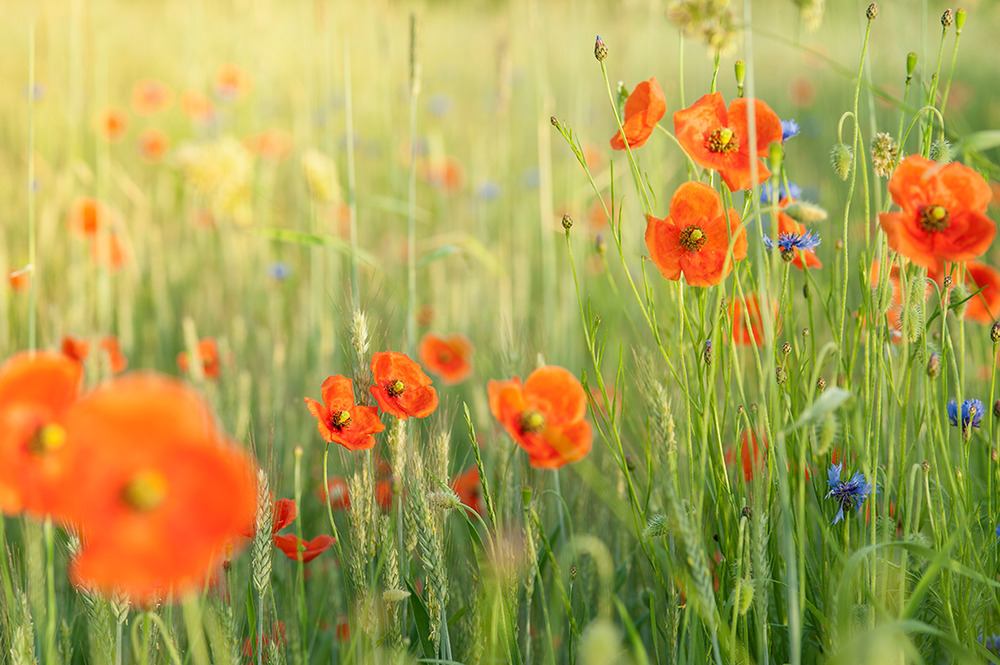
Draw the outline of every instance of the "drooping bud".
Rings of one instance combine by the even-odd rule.
[[[946,164],[952,161],[952,151],[950,142],[946,139],[940,139],[932,144],[929,155],[931,160],[935,161],[942,164]]]
[[[873,21],[877,18],[878,14],[878,8],[877,3],[872,2],[868,7],[866,11],[866,16],[869,21]]]
[[[954,14],[950,8],[944,11],[941,17],[941,23],[944,29],[946,29],[951,26],[954,22]]]
[[[600,37],[601,36],[597,36],[595,41],[594,54],[596,59],[600,62],[604,62],[608,55],[608,49],[606,45]]]
[[[844,181],[846,181],[851,171],[853,159],[852,150],[840,142],[833,150],[831,154],[831,158],[835,173]]]
[[[898,146],[896,142],[890,134],[883,132],[876,134],[871,143],[871,154],[873,171],[877,177],[888,178],[891,176],[893,168],[898,158]]]
[[[818,205],[807,201],[797,201],[782,209],[783,212],[799,223],[807,224],[811,224],[825,220],[828,216],[827,211]]]

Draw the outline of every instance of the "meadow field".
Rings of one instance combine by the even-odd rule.
[[[709,0],[581,1],[5,0],[0,30],[0,428],[0,662],[21,665],[429,663],[585,665],[666,663],[1000,663],[1000,321],[1000,253],[993,244],[1000,207],[1000,66],[991,51],[1000,5],[980,0],[956,8],[937,1]]]

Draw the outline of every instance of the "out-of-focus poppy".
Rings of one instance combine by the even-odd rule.
[[[274,543],[289,559],[306,563],[315,559],[333,544],[336,540],[330,535],[320,535],[308,541],[301,539],[294,535],[288,535],[277,535],[272,538]]]
[[[327,492],[329,492],[329,499],[331,506],[334,510],[343,511],[349,510],[351,506],[350,496],[347,481],[341,477],[330,477],[327,482],[326,487],[320,487],[317,491],[317,495],[321,501],[327,501]]]
[[[144,160],[151,163],[159,162],[169,147],[169,139],[163,131],[157,128],[150,127],[143,130],[140,134],[138,138],[139,151]]]
[[[728,466],[737,466],[742,472],[743,477],[746,482],[750,482],[756,473],[764,468],[764,459],[766,455],[767,447],[766,439],[762,439],[759,445],[756,433],[752,432],[748,435],[747,431],[743,431],[740,436],[740,442],[738,450],[728,446],[725,453],[725,461]]]
[[[78,197],[72,202],[67,218],[67,225],[70,230],[81,237],[89,240],[95,238],[102,229],[112,227],[115,222],[116,215],[108,205],[97,199],[90,197]]]
[[[375,442],[373,434],[382,432],[385,428],[379,419],[377,407],[359,405],[355,403],[352,384],[352,380],[340,375],[328,377],[324,382],[321,389],[323,404],[307,397],[304,400],[310,412],[318,421],[319,432],[325,441],[338,443],[351,451],[374,448]]]
[[[461,333],[455,333],[445,336],[440,336],[433,333],[426,333],[421,340],[418,351],[421,362],[430,372],[440,377],[445,384],[453,385],[466,380],[471,374],[473,369],[470,362],[470,358],[474,350],[472,343]]]
[[[217,69],[214,79],[213,87],[217,96],[224,101],[236,101],[244,97],[249,93],[251,86],[249,74],[242,68],[232,63],[224,63]]]
[[[266,658],[269,649],[272,644],[280,648],[287,644],[285,626],[283,621],[278,621],[272,625],[270,632],[265,632],[261,637],[261,646]],[[256,646],[249,636],[243,641],[242,654],[247,657],[254,657],[256,654],[254,650]]]
[[[748,346],[752,344],[760,347],[763,343],[763,325],[758,298],[754,293],[744,299],[734,298],[730,305],[729,310],[732,323],[732,332],[734,344]]]
[[[67,334],[62,340],[61,349],[63,355],[79,363],[83,363],[89,353],[90,343],[85,339],[76,338]]]
[[[965,267],[965,282],[970,293],[981,291],[968,301],[965,314],[965,318],[984,324],[991,324],[1000,317],[1000,273],[994,268],[984,263],[977,261],[969,261]]]
[[[375,353],[372,358],[371,368],[375,383],[369,389],[383,411],[404,420],[410,417],[422,418],[431,415],[438,407],[438,396],[436,390],[430,385],[432,381],[413,360],[405,354],[390,351]]]
[[[665,115],[666,109],[665,97],[655,77],[651,77],[649,80],[641,82],[635,87],[626,101],[622,126],[624,133],[624,139],[620,130],[609,142],[614,150],[626,150],[626,139],[630,148],[635,149],[645,144],[659,121]]]
[[[199,340],[197,349],[202,363],[204,377],[215,379],[219,377],[221,373],[221,364],[218,344],[214,338],[209,337]],[[177,364],[182,373],[187,373],[190,367],[190,354],[186,351],[181,351],[177,357]]]
[[[291,136],[288,132],[278,129],[270,129],[260,133],[246,137],[243,141],[245,147],[251,152],[262,158],[274,161],[279,161],[285,158],[291,153],[293,145]]]
[[[128,360],[122,352],[118,338],[115,336],[109,335],[102,338],[99,345],[100,349],[107,354],[108,366],[112,374],[118,374],[126,370],[128,366]]]
[[[504,427],[507,432],[529,455],[529,463],[536,468],[558,468],[568,463],[580,460],[590,451],[592,440],[591,425],[584,419],[586,410],[586,395],[578,379],[566,369],[556,366],[544,366],[531,373],[523,385],[518,377],[505,381],[490,381],[488,387],[490,408],[493,415]]]
[[[481,485],[477,466],[472,466],[464,472],[453,479],[451,485],[451,489],[456,493],[463,504],[475,512],[482,514],[484,509]]]
[[[122,268],[126,261],[126,252],[118,233],[110,232],[96,235],[93,239],[90,246],[92,259],[96,262],[104,266],[111,272],[116,272]]]
[[[203,124],[210,122],[213,118],[215,114],[215,106],[211,99],[205,94],[195,90],[187,90],[182,93],[180,100],[180,106],[183,113],[192,121]]]
[[[133,86],[131,94],[131,105],[134,112],[139,115],[151,115],[167,109],[173,103],[173,91],[164,83],[154,79],[142,79]]]
[[[422,161],[420,171],[422,179],[431,185],[448,193],[454,193],[461,190],[465,182],[465,174],[461,162],[454,156],[445,156],[437,159],[432,158]]]
[[[127,132],[129,121],[127,113],[124,110],[116,108],[108,108],[97,115],[94,120],[94,129],[101,137],[110,142],[117,142],[121,140]]]
[[[8,279],[11,289],[16,292],[22,292],[27,291],[31,283],[31,271],[28,269],[21,269],[19,270],[11,271],[8,276]]]

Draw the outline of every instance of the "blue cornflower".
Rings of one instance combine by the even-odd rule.
[[[777,202],[785,198],[800,199],[803,194],[802,188],[789,181],[787,191],[784,183],[780,184],[777,191]],[[760,202],[763,204],[770,204],[774,199],[773,195],[774,189],[771,183],[765,183],[761,189]]]
[[[496,181],[488,180],[482,183],[477,190],[477,196],[481,199],[487,201],[492,201],[498,199],[501,194],[501,187]]]
[[[784,233],[779,233],[777,245],[779,249],[782,253],[791,252],[795,250],[814,251],[821,243],[821,239],[819,235],[814,235],[812,231],[808,231],[804,234]],[[775,243],[772,238],[765,235],[762,239],[768,250],[773,249]]]
[[[282,282],[286,280],[291,276],[292,268],[287,263],[280,261],[275,261],[270,264],[268,270],[270,277],[276,281]]]
[[[784,142],[800,133],[800,127],[796,120],[790,118],[789,120],[781,121],[782,133],[782,142]]]
[[[979,428],[985,411],[983,403],[978,399],[967,399],[963,401],[961,410],[962,414],[961,426],[964,434],[970,426]],[[952,426],[959,426],[958,413],[958,406],[956,400],[950,400],[947,405],[948,416]]]
[[[840,508],[832,524],[836,524],[844,518],[844,509],[854,509],[859,512],[864,499],[872,493],[872,486],[867,482],[863,473],[855,472],[849,481],[845,483],[840,480],[843,463],[838,464],[832,464],[828,472],[828,481],[829,491],[825,498],[833,497],[838,501]],[[877,486],[874,491],[879,492]]]
[[[985,636],[980,632],[979,639],[980,643],[991,653],[995,655],[1000,654],[1000,635],[993,634]]]

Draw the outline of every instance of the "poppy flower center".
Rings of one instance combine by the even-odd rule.
[[[397,379],[392,381],[388,384],[386,388],[387,392],[390,397],[396,397],[400,395],[405,392],[406,388],[404,383]]]
[[[43,455],[54,451],[58,449],[65,443],[66,437],[66,432],[64,428],[57,424],[53,423],[49,423],[38,428],[28,443],[28,450],[32,453],[39,455]]]
[[[920,222],[921,226],[925,231],[932,232],[944,231],[949,225],[949,214],[946,208],[937,204],[923,207],[920,216]]]
[[[349,426],[352,419],[350,414],[348,411],[342,410],[343,411],[334,412],[331,417],[331,423],[336,429],[341,430]]]
[[[706,147],[710,152],[719,153],[727,153],[736,152],[739,147],[739,142],[738,138],[732,130],[726,127],[723,127],[710,134],[706,142]]]
[[[537,433],[545,429],[545,418],[540,412],[532,410],[527,410],[521,414],[519,424],[522,433]]]
[[[443,364],[447,364],[453,361],[453,356],[451,352],[446,350],[442,350],[438,355],[438,361]]]
[[[695,252],[699,251],[707,241],[707,237],[700,227],[694,226],[688,226],[679,233],[679,244],[687,250]]]
[[[147,470],[136,474],[123,490],[122,497],[125,503],[138,512],[149,512],[160,506],[166,497],[168,487],[166,478],[159,471]]]

